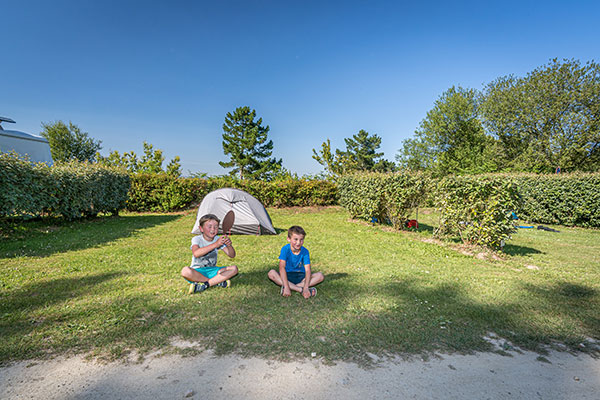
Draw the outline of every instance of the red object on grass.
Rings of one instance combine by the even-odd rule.
[[[408,228],[414,228],[418,229],[418,221],[416,220],[408,220],[407,225]]]

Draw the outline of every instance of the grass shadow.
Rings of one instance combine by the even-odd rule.
[[[77,221],[67,221],[60,219],[52,219],[24,222],[20,225],[21,229],[12,233],[11,235],[0,242],[0,259],[25,256],[36,257],[47,257],[57,253],[84,249],[93,247],[131,236],[138,231],[170,222],[181,217],[178,215],[127,215],[129,216],[102,217]]]

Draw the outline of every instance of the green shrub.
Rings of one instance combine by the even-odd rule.
[[[28,218],[43,214],[60,215],[68,219],[72,219],[96,215],[101,212],[109,212],[115,214],[124,207],[130,182],[128,174],[122,170],[87,163],[74,162],[54,165],[50,167],[42,163],[34,164],[12,153],[0,154],[0,216]]]
[[[13,217],[20,216],[25,218],[38,216],[42,213],[57,206],[53,188],[53,181],[50,176],[50,169],[47,165],[42,163],[36,164],[32,163],[13,152],[9,153],[0,153],[0,217]]]
[[[191,178],[177,178],[164,174],[137,174],[132,176],[132,183],[127,204],[127,208],[132,211],[173,211],[185,208],[200,203],[206,194],[217,189],[229,187],[245,191],[257,198],[266,207],[272,206],[277,207],[331,205],[337,203],[337,186],[330,181],[297,179],[290,178],[269,182],[257,180],[240,180],[229,177],[216,177],[207,179]]]
[[[519,209],[520,199],[517,186],[508,175],[482,175],[480,176],[451,176],[444,178],[439,181],[436,193],[436,202],[441,214],[439,226],[436,231],[436,236],[459,236],[464,243],[474,244],[500,250],[504,240],[508,239],[512,233],[516,231],[512,216],[512,212]]]
[[[519,191],[523,198],[523,205],[517,212],[519,218],[537,223],[556,224],[585,227],[600,227],[600,173],[575,173],[573,174],[527,174],[517,175],[513,177],[519,186]]]
[[[397,229],[404,226],[404,222],[415,208],[425,199],[426,189],[429,179],[426,175],[419,173],[398,172],[389,174],[379,173],[364,173],[342,176],[338,182],[338,187],[340,198],[340,204],[347,209],[352,217],[370,220],[374,218],[382,222],[389,222]]]

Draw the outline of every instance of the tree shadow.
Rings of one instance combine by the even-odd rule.
[[[77,221],[67,221],[55,218],[38,221],[27,221],[22,223],[19,229],[0,242],[0,258],[11,258],[23,256],[42,257],[47,257],[60,252],[79,250],[93,247],[131,236],[138,231],[170,222],[181,217],[180,215],[127,215],[129,216],[102,217]]]
[[[544,253],[536,249],[530,247],[511,244],[507,244],[503,247],[502,252],[511,256],[524,256],[534,254],[541,254]]]

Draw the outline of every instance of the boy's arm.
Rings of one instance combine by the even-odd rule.
[[[235,258],[236,254],[236,252],[234,248],[231,240],[229,236],[225,236],[226,240],[225,241],[225,247],[222,249],[225,254],[227,255],[231,258]]]
[[[217,241],[213,243],[203,247],[201,247],[196,244],[195,243],[192,247],[193,256],[197,258],[201,257],[207,254],[225,244],[225,240],[224,237],[219,237]]]
[[[311,278],[311,265],[309,264],[305,264],[305,285],[304,283],[302,294],[304,298],[308,298],[312,295],[310,295],[309,286]]]
[[[279,262],[279,274],[283,284],[284,289],[283,294],[283,296],[287,296],[286,297],[291,295],[291,291],[287,277],[287,273],[285,268],[286,266],[286,261],[280,259]]]

